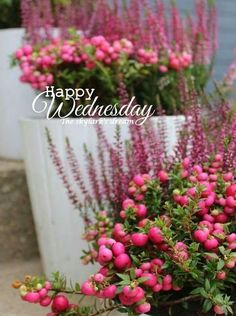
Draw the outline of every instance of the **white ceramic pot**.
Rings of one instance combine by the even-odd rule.
[[[90,151],[95,155],[97,146],[95,128],[92,126],[78,125],[74,124],[70,125],[62,125],[62,121],[58,120],[46,121],[48,120],[36,120],[26,119],[21,122],[24,142],[24,153],[26,169],[31,199],[41,255],[45,272],[48,276],[54,271],[59,271],[74,281],[83,281],[90,274],[97,271],[94,266],[81,266],[80,259],[83,249],[87,249],[85,242],[81,240],[81,235],[84,231],[83,227],[83,223],[77,211],[73,209],[68,199],[61,181],[57,175],[48,152],[48,146],[45,134],[45,127],[49,128],[55,144],[65,166],[69,169],[65,157],[65,136],[69,137],[71,144],[77,154],[81,153],[78,157],[81,167],[82,173],[86,174],[86,163],[84,160],[83,144],[85,143]],[[183,123],[184,117],[180,116],[178,117],[165,117],[161,119],[166,121],[168,140],[168,149],[171,150],[176,142],[176,128]],[[111,122],[102,126],[110,141],[113,141],[115,126]],[[121,130],[123,139],[129,138],[128,126],[123,124]],[[153,120],[158,120],[158,118],[153,118]]]
[[[19,81],[20,73],[20,69],[17,67],[11,68],[10,63],[10,59],[13,53],[21,46],[24,33],[24,29],[21,28],[13,29],[0,30],[0,105],[0,157],[15,159],[22,159],[22,145],[20,131],[19,118],[35,115],[34,114],[31,108],[31,104],[35,96],[35,92],[27,84],[23,84]]]

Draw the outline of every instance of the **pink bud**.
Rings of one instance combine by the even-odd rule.
[[[133,180],[136,185],[141,187],[142,186],[146,183],[145,182],[142,176],[140,175],[136,175],[133,179]]]

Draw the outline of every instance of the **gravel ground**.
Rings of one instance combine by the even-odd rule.
[[[11,284],[13,280],[20,279],[27,274],[38,275],[42,275],[42,269],[41,264],[39,259],[35,259],[34,261],[22,262],[1,263],[0,266],[0,316],[46,316],[47,310],[42,308],[39,306],[29,304],[25,302],[21,301],[18,291],[11,288]]]
[[[21,261],[30,260],[39,256],[37,243],[31,209],[25,173],[23,163],[19,161],[5,161],[0,159],[0,250],[0,263],[9,262],[13,260],[17,260]]]

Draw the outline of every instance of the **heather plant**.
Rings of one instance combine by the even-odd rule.
[[[226,315],[233,313],[232,304],[233,294],[235,290],[236,239],[235,222],[236,198],[236,185],[233,172],[224,172],[224,158],[220,153],[207,158],[205,164],[192,164],[188,157],[172,165],[169,171],[162,169],[153,177],[147,174],[136,174],[129,184],[126,198],[123,202],[120,211],[120,220],[110,227],[110,236],[105,233],[96,240],[97,251],[92,254],[101,267],[99,271],[87,279],[80,287],[79,283],[73,288],[66,285],[66,281],[57,274],[50,280],[33,277],[28,277],[24,282],[18,281],[14,283],[14,287],[19,288],[22,299],[30,303],[37,303],[43,306],[51,306],[52,312],[47,316],[96,315],[116,309],[130,315],[145,314],[156,315],[166,315],[168,309],[172,315],[200,315],[212,311],[209,315]],[[103,309],[97,309],[95,305],[84,306],[81,300],[72,305],[64,294],[74,294],[98,298],[104,301]],[[99,222],[105,222],[106,214],[101,212]],[[87,239],[93,239],[95,235],[94,227]]]
[[[180,76],[185,76],[186,80],[193,81],[196,89],[200,91],[204,89],[210,75],[217,46],[217,22],[215,6],[212,2],[207,5],[204,1],[196,1],[196,16],[183,18],[174,3],[170,8],[170,14],[166,16],[164,3],[159,1],[154,5],[142,0],[136,1],[130,1],[123,5],[116,1],[111,2],[103,0],[94,2],[88,1],[70,1],[55,3],[53,7],[50,1],[34,1],[22,0],[23,23],[27,30],[28,38],[28,43],[18,50],[15,57],[22,70],[21,82],[29,83],[35,90],[44,90],[47,85],[54,85],[58,88],[95,88],[102,104],[115,104],[119,101],[118,90],[120,81],[124,82],[130,95],[136,97],[136,101],[142,105],[147,104],[155,106],[161,105],[167,114],[173,114],[183,112],[178,87]],[[59,37],[55,39],[51,27],[60,22],[66,25],[59,25]],[[63,17],[56,19],[57,12],[63,12]]]

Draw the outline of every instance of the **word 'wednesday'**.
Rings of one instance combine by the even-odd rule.
[[[66,89],[56,88],[53,86],[47,86],[46,90],[37,95],[32,104],[32,108],[35,113],[42,113],[46,112],[46,116],[48,120],[55,118],[65,119],[71,117],[128,117],[133,119],[137,125],[142,125],[149,118],[154,115],[155,111],[153,105],[140,105],[135,103],[135,96],[132,97],[127,104],[111,104],[103,105],[99,104],[98,96],[94,95],[95,89],[72,89],[70,88]],[[83,104],[80,103],[81,99],[84,101],[90,101]]]

